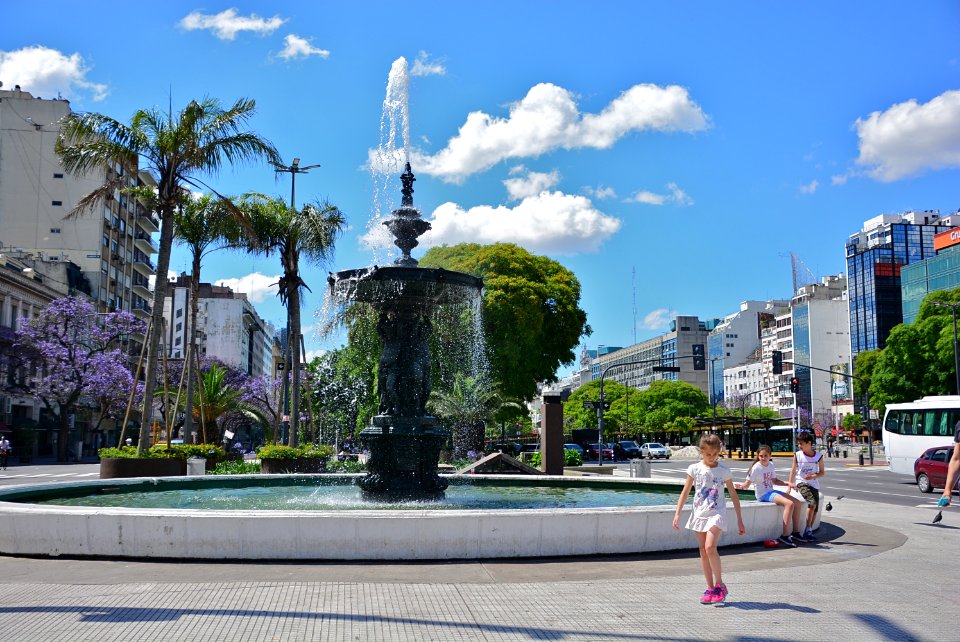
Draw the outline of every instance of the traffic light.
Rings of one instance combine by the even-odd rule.
[[[782,374],[783,370],[783,355],[781,351],[777,350],[772,352],[772,360],[773,374],[778,375]]]
[[[790,386],[790,391],[793,393],[799,393],[800,389],[800,382],[799,378],[795,377],[791,379]]]
[[[705,361],[705,355],[704,344],[692,344],[693,354],[693,370],[706,370]]]

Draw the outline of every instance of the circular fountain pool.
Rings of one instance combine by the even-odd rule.
[[[548,504],[539,508],[439,506],[429,503],[364,510],[352,507],[306,510],[283,507],[270,510],[134,507],[103,505],[130,493],[180,491],[186,494],[224,495],[224,489],[257,495],[261,489],[300,485],[310,494],[335,480],[353,492],[354,476],[326,476],[319,487],[315,476],[262,476],[252,475],[99,480],[11,487],[0,490],[0,553],[18,555],[123,557],[172,559],[327,560],[404,560],[500,558],[633,553],[697,548],[696,539],[690,531],[673,531],[672,520],[681,483],[620,478],[608,479],[535,476],[477,475],[450,478],[452,491],[464,483],[470,492],[494,489],[507,496],[523,485],[538,489],[533,494],[547,497]],[[780,510],[774,504],[743,501],[746,535],[727,532],[722,541],[724,545],[774,539],[780,532]],[[551,495],[613,496],[614,505],[583,507],[579,498],[563,506],[549,505]],[[648,492],[663,497],[657,505],[640,505],[640,497]],[[96,498],[96,505],[60,505],[83,497]]]

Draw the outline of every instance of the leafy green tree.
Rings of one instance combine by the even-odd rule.
[[[849,414],[843,417],[842,424],[841,424],[844,429],[851,430],[859,430],[863,425],[864,421],[862,415],[858,414]]]
[[[705,414],[710,405],[707,395],[697,387],[682,381],[659,380],[653,382],[648,389],[640,392],[638,401],[644,432],[678,431],[689,430],[693,425],[693,421],[677,421],[683,418],[691,418]]]
[[[248,249],[253,252],[268,255],[278,252],[283,270],[278,286],[280,299],[287,307],[290,324],[288,340],[292,346],[290,370],[292,374],[291,393],[291,415],[290,446],[296,445],[300,406],[300,373],[301,289],[310,289],[301,276],[299,266],[301,257],[317,264],[323,264],[332,257],[335,243],[346,223],[345,217],[337,207],[325,202],[309,204],[299,210],[292,209],[283,199],[256,194],[244,196],[241,205],[249,223]]]
[[[585,408],[583,404],[587,401],[599,401],[600,381],[595,380],[589,382],[572,392],[568,399],[563,404],[564,430],[569,433],[573,429],[598,427],[597,412],[594,408]],[[604,381],[604,401],[610,403],[610,409],[604,413],[605,431],[616,432],[620,430],[623,423],[625,402],[627,387],[615,381]],[[634,389],[630,391],[631,405],[639,399],[640,392]],[[635,418],[638,425],[642,415],[631,407],[631,415]]]
[[[280,158],[271,142],[244,128],[256,110],[254,100],[241,99],[225,110],[217,99],[206,98],[201,101],[193,101],[177,114],[153,108],[136,110],[128,125],[98,113],[71,113],[61,121],[55,149],[67,171],[80,177],[107,167],[123,167],[126,171],[149,172],[156,187],[155,204],[161,219],[161,227],[145,382],[138,454],[148,445],[155,389],[164,303],[167,291],[167,278],[173,239],[174,215],[185,191],[191,188],[203,191],[209,189],[200,176],[215,175],[226,165],[238,162],[264,160],[279,163]],[[124,178],[119,172],[106,172],[104,183],[79,201],[73,214],[95,209],[123,186]]]
[[[881,350],[866,350],[857,354],[855,359],[853,373],[854,377],[853,382],[853,387],[855,395],[862,396],[869,391],[877,361],[881,355]]]
[[[529,400],[535,395],[537,382],[555,382],[558,368],[575,360],[574,351],[582,336],[591,334],[584,311],[579,307],[581,286],[574,274],[552,259],[534,255],[516,245],[500,243],[492,245],[464,244],[430,249],[419,262],[422,267],[435,267],[469,273],[484,280],[483,321],[492,374],[502,393],[507,397]]]
[[[231,413],[239,413],[262,424],[268,421],[261,408],[247,400],[245,395],[246,391],[241,387],[232,385],[228,377],[228,369],[213,363],[208,370],[201,372],[198,398],[192,408],[194,419],[202,424],[205,434],[204,443],[220,444],[223,436],[220,421]]]

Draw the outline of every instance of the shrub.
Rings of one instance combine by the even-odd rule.
[[[208,473],[212,475],[254,474],[261,473],[260,464],[256,462],[249,462],[241,460],[229,460],[220,462]]]
[[[571,449],[565,449],[564,454],[564,466],[579,466],[583,465],[583,456],[579,451]]]
[[[334,473],[355,473],[364,472],[367,464],[352,460],[339,461],[335,459],[327,463],[327,471]]]
[[[267,445],[260,447],[257,451],[258,457],[262,459],[326,459],[333,455],[333,449],[330,445],[316,444],[305,444],[300,446],[295,447],[280,445]]]
[[[536,468],[540,468],[542,460],[541,454],[538,450],[538,452],[534,452],[530,455],[529,464]]]
[[[182,444],[172,445],[168,448],[163,444],[157,444],[152,447],[143,451],[139,458],[170,458],[186,460],[191,457],[222,459],[226,455],[222,447],[211,444]],[[102,448],[98,451],[100,458],[137,458],[137,448],[133,446],[114,447]]]

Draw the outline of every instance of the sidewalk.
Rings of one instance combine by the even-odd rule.
[[[960,541],[960,509],[946,510],[941,526],[931,525],[935,507],[911,508],[850,500],[834,501],[834,510],[824,518],[820,545],[795,549],[765,549],[754,546],[722,550],[729,602],[720,608],[697,603],[704,585],[696,555],[650,555],[588,559],[389,564],[224,564],[0,558],[0,630],[7,642],[158,640],[380,640],[493,641],[568,640],[572,641],[681,640],[943,640],[956,638],[955,565],[945,559]]]

